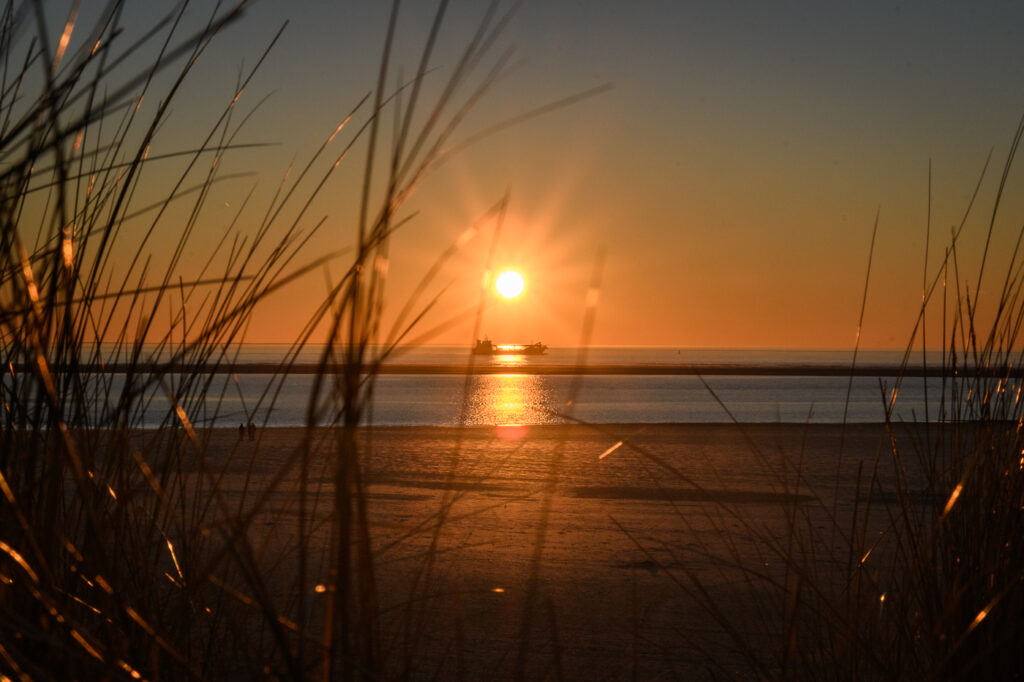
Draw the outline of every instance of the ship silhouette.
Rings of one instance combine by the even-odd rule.
[[[482,355],[544,355],[548,347],[540,342],[528,344],[495,344],[490,340],[486,338],[482,340],[477,340],[472,352],[473,354]]]

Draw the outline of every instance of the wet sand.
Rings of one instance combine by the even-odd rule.
[[[743,678],[751,672],[734,653],[723,628],[691,598],[695,580],[769,657],[780,641],[765,607],[773,597],[746,583],[729,565],[755,567],[769,575],[782,567],[772,543],[785,537],[787,510],[803,509],[811,523],[830,524],[821,509],[834,507],[843,518],[865,494],[864,481],[877,460],[885,488],[889,441],[881,425],[648,425],[546,426],[524,427],[375,427],[360,432],[385,650],[393,660],[410,661],[416,676],[471,679],[512,677],[523,640],[524,607],[533,584],[533,606],[526,634],[525,673],[530,680],[560,674],[567,679],[686,678],[704,676],[709,657]],[[281,472],[281,483],[252,525],[253,539],[284,555],[293,550],[297,528],[298,465],[292,457],[305,432],[300,429],[260,429],[252,443],[233,429],[208,432],[207,467],[226,472],[220,486],[226,500],[238,501],[248,480],[247,505]],[[330,488],[331,438],[322,430],[305,489],[313,493]],[[326,582],[326,524],[322,513],[313,537],[312,583]],[[901,447],[911,448],[910,436],[899,434]],[[327,496],[312,497],[325,509]],[[540,542],[540,564],[533,561]]]

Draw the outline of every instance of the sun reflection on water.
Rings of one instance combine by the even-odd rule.
[[[503,368],[516,368],[526,366],[530,358],[523,354],[498,354],[491,356],[491,365]]]
[[[507,427],[534,424],[555,423],[560,421],[554,413],[555,401],[551,388],[543,375],[511,374],[477,375],[473,379],[469,403],[468,424],[493,425]]]

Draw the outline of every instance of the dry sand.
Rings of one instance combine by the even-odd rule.
[[[361,431],[385,648],[395,660],[412,660],[417,676],[478,679],[510,677],[520,649],[523,616],[537,542],[544,537],[525,660],[527,678],[563,675],[566,679],[683,678],[703,675],[710,657],[741,677],[749,675],[719,625],[690,597],[694,576],[767,658],[779,642],[771,619],[756,599],[771,600],[727,566],[737,562],[769,574],[782,568],[770,542],[785,535],[785,511],[796,505],[823,529],[828,522],[818,511],[818,496],[844,516],[865,493],[856,480],[859,466],[865,480],[878,460],[884,487],[889,443],[881,425],[608,425],[602,426],[463,427],[378,427]],[[261,429],[253,443],[231,430],[208,431],[208,465],[229,471],[221,485],[227,499],[236,499],[249,476],[251,492],[263,490],[278,471],[286,477],[252,527],[257,540],[286,551],[295,544],[297,467],[290,458],[303,438],[302,429]],[[323,443],[313,463],[308,490],[329,487],[330,446]],[[313,567],[313,583],[327,581],[322,561]],[[446,510],[434,553],[430,549],[441,509]],[[428,555],[434,558],[430,572],[416,583]],[[425,626],[411,637],[407,627],[422,617]],[[539,532],[545,507],[549,510],[543,537]],[[901,447],[910,448],[909,435],[900,435]]]

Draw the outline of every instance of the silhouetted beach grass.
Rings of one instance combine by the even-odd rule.
[[[0,671],[16,679],[318,679],[728,677],[775,679],[1015,679],[1024,676],[1019,646],[1023,572],[1024,470],[1020,389],[1021,264],[1014,253],[990,322],[977,316],[984,264],[970,287],[959,270],[957,229],[936,274],[925,271],[919,330],[879,395],[891,408],[906,375],[943,382],[942,399],[916,424],[544,425],[503,433],[487,427],[370,428],[374,381],[397,346],[430,334],[418,327],[435,302],[426,291],[464,240],[439,253],[392,329],[381,328],[391,237],[409,224],[400,208],[431,170],[462,145],[453,135],[468,112],[512,64],[497,44],[512,10],[491,3],[434,96],[424,94],[448,4],[441,2],[411,77],[394,85],[393,44],[399,14],[396,2],[386,29],[376,87],[324,135],[323,145],[269,196],[251,191],[199,269],[184,264],[215,187],[228,179],[218,160],[242,147],[244,91],[274,44],[243,74],[212,128],[171,153],[186,163],[153,204],[139,188],[172,102],[218,32],[242,18],[244,5],[213,10],[194,34],[179,28],[188,7],[178,7],[140,36],[123,35],[116,1],[90,26],[47,27],[40,2],[8,3],[0,16],[0,260],[0,345],[4,352],[0,457]],[[249,418],[238,428],[200,428],[217,420],[225,392],[212,373],[233,371],[254,310],[271,295],[327,263],[345,263],[292,347],[266,392],[243,407],[248,417],[273,402],[287,371],[315,374],[302,428],[270,428]],[[324,223],[308,214],[340,163],[362,163],[352,249],[311,257],[305,248]],[[582,309],[581,353],[571,371],[585,366],[601,283],[600,255]],[[940,368],[917,362],[928,315],[943,316]],[[506,195],[463,234],[499,233],[509,202]],[[170,247],[154,255],[152,233],[171,216],[185,216]],[[316,363],[295,368],[301,349],[319,332],[328,338]],[[116,78],[144,45],[160,45],[160,57]],[[166,401],[159,426],[142,429],[147,402]],[[1018,130],[991,215],[993,226],[1018,143]]]
[[[1019,539],[1024,528],[1024,406],[1018,369],[1023,358],[1020,331],[1024,313],[1019,252],[1011,253],[1003,279],[987,283],[987,292],[999,290],[998,301],[979,301],[988,248],[1024,127],[1023,120],[1013,139],[986,222],[988,229],[978,271],[970,277],[960,270],[958,257],[964,226],[974,207],[977,187],[960,224],[955,229],[936,273],[925,268],[921,310],[897,377],[879,380],[879,400],[887,407],[884,431],[871,453],[851,448],[846,427],[835,440],[834,478],[821,480],[804,447],[776,449],[736,422],[735,429],[748,434],[747,447],[772,473],[776,489],[791,496],[779,509],[784,513],[784,531],[742,508],[722,502],[721,509],[732,521],[715,526],[723,539],[739,528],[757,544],[761,557],[755,563],[733,544],[723,557],[718,546],[669,544],[683,559],[669,569],[681,592],[694,599],[720,626],[732,654],[708,657],[711,670],[732,677],[741,661],[743,676],[773,679],[1015,679],[1024,678],[1024,659],[1019,650],[1024,592],[1024,553]],[[904,377],[936,371],[942,397],[914,422],[897,422],[891,418]],[[940,367],[928,363],[925,332],[929,319],[941,318]],[[692,561],[718,555],[722,572],[711,580],[693,567]],[[642,541],[624,528],[645,553],[660,545]],[[736,592],[742,594],[748,609],[735,609]],[[686,637],[699,651],[708,645],[699,638]],[[679,522],[689,528],[693,517],[681,513]],[[853,496],[839,492],[854,487]]]
[[[250,207],[264,197],[251,191],[199,267],[184,258],[200,231],[213,188],[224,180],[222,157],[248,145],[235,142],[255,108],[241,112],[244,92],[276,41],[238,79],[237,87],[210,130],[169,154],[150,155],[182,84],[202,65],[204,52],[220,31],[241,18],[245,5],[209,8],[209,17],[197,17],[188,5],[176,7],[137,37],[124,34],[121,3],[111,2],[89,26],[78,26],[74,7],[61,31],[50,27],[41,2],[6,3],[3,12],[0,149],[3,222],[1,338],[4,352],[0,564],[0,661],[14,677],[217,678],[262,675],[337,678],[396,676],[402,660],[383,657],[358,424],[370,397],[380,341],[388,349],[407,335],[412,323],[379,329],[390,237],[409,220],[398,213],[404,201],[444,156],[461,119],[505,71],[511,53],[493,54],[511,11],[496,3],[484,9],[478,26],[430,100],[422,88],[448,5],[440,3],[412,78],[392,86],[390,59],[399,10],[396,2],[386,30],[377,87],[341,119],[306,165],[295,168],[252,220]],[[219,409],[212,373],[232,366],[253,311],[270,295],[342,254],[304,256],[304,248],[325,222],[306,215],[338,166],[357,148],[364,155],[360,206],[344,275],[331,285],[285,361],[290,363],[315,330],[327,335],[307,413],[308,424],[271,477],[257,477],[260,461],[252,446],[264,432],[249,420],[224,458],[208,458],[211,431],[196,428],[193,417],[215,424]],[[297,508],[287,554],[276,553],[255,521],[274,514],[282,496]],[[173,156],[184,162],[152,204],[140,181],[152,163]],[[140,430],[143,413],[156,394],[167,400],[159,428]],[[174,215],[176,241],[158,246],[153,236]],[[433,303],[411,301],[406,315],[414,324]],[[395,117],[391,135],[381,131],[384,112]],[[313,461],[311,453],[325,443],[333,455]],[[258,399],[272,405],[279,383]]]

